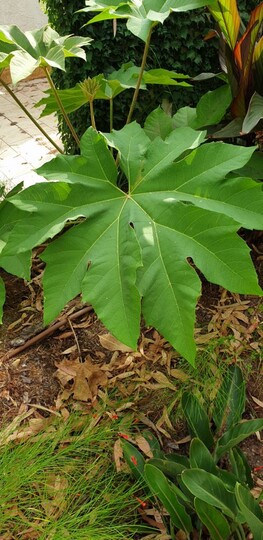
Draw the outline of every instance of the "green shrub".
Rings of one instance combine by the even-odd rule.
[[[87,51],[87,61],[85,65],[80,59],[73,59],[67,63],[67,72],[54,71],[53,76],[54,81],[58,88],[70,88],[88,76],[92,77],[100,73],[108,73],[119,68],[121,64],[131,61],[139,65],[143,49],[143,43],[128,32],[124,21],[118,21],[116,38],[113,37],[112,21],[108,21],[81,28],[94,14],[76,13],[76,10],[84,8],[85,0],[74,0],[67,2],[59,0],[46,0],[46,9],[50,24],[61,34],[87,35],[95,39]],[[218,57],[218,44],[216,40],[206,43],[203,38],[214,23],[203,8],[190,13],[174,13],[165,21],[164,25],[158,25],[153,34],[151,48],[147,64],[147,68],[160,67],[185,73],[194,76],[202,72],[216,72],[220,71]],[[164,97],[173,102],[175,110],[184,105],[195,105],[205,91],[214,88],[217,82],[208,82],[198,83],[193,89],[163,89],[160,85],[150,89],[147,94],[143,95],[137,108],[135,118],[140,122],[145,119],[152,109],[159,105]],[[115,129],[121,128],[127,115],[132,91],[123,93],[118,99],[115,114]],[[89,125],[89,115],[88,110],[85,106],[77,115],[71,115],[71,121],[80,137]],[[60,129],[66,152],[73,153],[78,151],[65,123],[60,118]],[[100,102],[96,107],[96,119],[98,130],[108,130],[109,126],[105,125],[105,114],[108,118],[108,108],[107,103]],[[242,17],[246,19],[246,12],[250,12],[257,4],[256,0],[246,1],[239,1],[239,7]],[[130,40],[127,48],[127,39]]]

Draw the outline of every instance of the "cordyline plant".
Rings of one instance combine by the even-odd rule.
[[[237,5],[236,0],[215,0],[208,8],[218,26],[217,30],[209,33],[207,39],[218,35],[220,42],[220,50],[219,54],[221,66],[223,70],[226,74],[231,88],[232,96],[231,113],[233,120],[228,126],[219,132],[219,136],[229,137],[248,133],[254,129],[263,117],[263,38],[262,33],[263,11],[263,2],[260,3],[251,13],[247,27],[245,29],[241,20]]]
[[[128,27],[146,43],[126,124],[121,130],[100,134],[91,125],[80,141],[81,156],[59,156],[44,165],[37,171],[50,182],[35,185],[23,191],[11,192],[2,204],[0,215],[1,250],[0,263],[5,270],[30,280],[31,251],[34,247],[49,239],[53,239],[41,255],[46,264],[43,281],[44,291],[44,324],[54,319],[69,300],[81,293],[84,302],[90,302],[101,320],[118,339],[135,349],[140,331],[141,313],[147,324],[156,327],[164,336],[189,362],[194,363],[195,347],[193,336],[196,303],[201,293],[201,282],[194,267],[199,268],[207,279],[234,292],[249,294],[262,294],[247,246],[237,233],[240,227],[261,229],[263,225],[262,207],[263,201],[261,185],[248,178],[228,174],[245,166],[256,149],[229,145],[219,142],[205,143],[206,132],[200,128],[178,127],[178,117],[170,118],[159,108],[147,117],[144,128],[131,120],[144,74],[151,34],[158,22],[163,22],[170,12],[186,10],[204,5],[202,0],[151,0],[125,2],[116,2],[114,7],[94,1],[87,3],[100,10],[96,20],[123,17],[128,18]],[[90,95],[90,89],[97,90],[93,85],[85,88]]]

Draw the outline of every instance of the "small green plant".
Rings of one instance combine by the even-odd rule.
[[[193,337],[196,303],[201,291],[201,282],[192,263],[210,280],[234,292],[249,294],[262,294],[247,246],[237,234],[240,227],[261,229],[263,225],[262,209],[263,197],[260,184],[237,173],[250,160],[255,148],[245,148],[222,143],[206,143],[206,132],[201,129],[205,123],[212,124],[223,116],[224,107],[213,106],[219,92],[224,104],[230,102],[231,96],[226,85],[201,99],[194,114],[194,127],[184,127],[185,113],[181,110],[172,118],[159,108],[149,115],[143,128],[135,122],[131,122],[141,86],[148,81],[166,84],[173,80],[177,85],[176,74],[162,70],[145,70],[152,33],[157,25],[165,20],[172,11],[184,11],[204,5],[203,0],[157,0],[114,4],[89,1],[87,10],[95,8],[100,12],[92,21],[123,18],[128,19],[127,27],[145,43],[140,67],[127,66],[114,74],[114,80],[101,76],[88,80],[75,90],[75,95],[89,103],[93,126],[86,131],[80,142],[81,156],[58,156],[37,171],[51,182],[38,184],[23,191],[10,194],[2,203],[0,215],[1,252],[0,263],[6,271],[30,280],[31,253],[34,247],[49,239],[53,239],[41,256],[47,265],[44,274],[44,320],[46,324],[55,318],[68,301],[80,293],[84,301],[92,304],[99,318],[118,339],[135,349],[140,331],[141,313],[147,324],[156,327],[163,335],[189,362],[194,363],[196,349]],[[112,101],[114,94],[123,90],[129,76],[133,82],[134,93],[125,125],[121,130],[97,133],[93,102],[99,95],[110,102],[110,128],[112,128]],[[1,284],[1,297],[4,302],[3,284]],[[58,92],[53,100],[61,101]],[[72,94],[68,103],[72,108]]]
[[[163,518],[172,539],[178,529],[185,533],[186,538],[190,538],[192,532],[197,530],[200,538],[208,536],[214,540],[234,538],[241,539],[245,538],[245,530],[249,527],[255,540],[262,540],[263,514],[258,502],[249,491],[253,485],[250,468],[243,452],[236,446],[243,440],[259,430],[263,429],[263,419],[241,421],[245,400],[245,386],[241,371],[237,366],[231,366],[219,390],[213,406],[212,417],[214,429],[211,429],[208,415],[198,399],[192,394],[184,393],[182,399],[182,407],[192,438],[188,456],[176,454],[164,454],[158,442],[153,435],[147,438],[154,457],[146,461],[141,453],[125,439],[122,443],[125,458],[136,479],[140,479],[150,489],[150,493],[162,504],[169,516],[170,522]],[[230,463],[230,470],[223,469],[220,460],[227,455]]]

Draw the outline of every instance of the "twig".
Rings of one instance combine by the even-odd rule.
[[[70,320],[74,320],[89,312],[93,311],[92,306],[88,306],[78,311],[72,314],[73,315],[63,317],[60,321],[48,327],[38,334],[28,340],[22,345],[10,351],[3,356],[1,360],[7,360],[12,358],[26,349],[39,342],[51,335],[58,329],[64,325]]]
[[[75,331],[73,326],[69,317],[68,318],[68,323],[70,327],[74,337],[76,344],[78,352],[80,362],[81,362],[82,356],[80,347],[76,332]]]

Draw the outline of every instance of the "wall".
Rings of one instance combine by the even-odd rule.
[[[38,0],[0,0],[0,25],[3,24],[9,25],[14,24],[20,27],[23,31],[28,30],[32,30],[44,26],[47,22],[47,18],[45,14],[41,11],[40,5]]]

